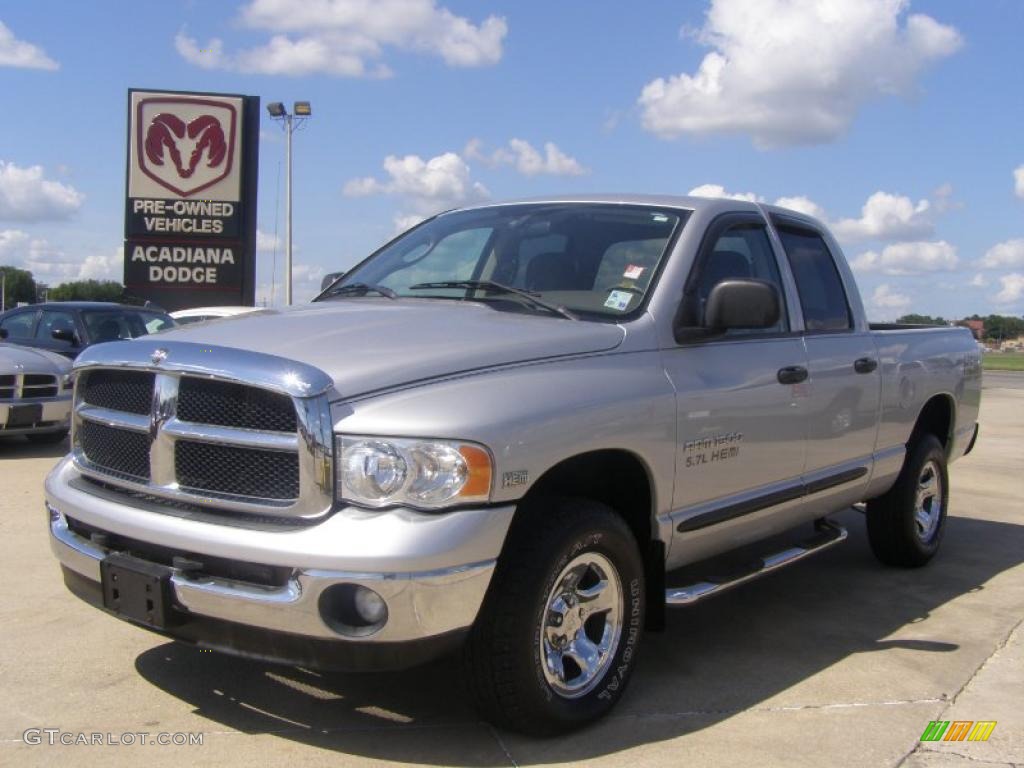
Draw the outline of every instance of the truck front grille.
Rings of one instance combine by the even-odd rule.
[[[114,474],[147,481],[150,475],[149,434],[121,429],[94,422],[85,421],[77,428],[77,439],[83,452],[90,463],[103,470]]]
[[[178,396],[177,413],[179,420],[241,428],[287,432],[293,432],[297,429],[295,408],[289,396],[230,382],[186,377],[181,380]]]
[[[95,370],[85,374],[79,384],[79,396],[82,402],[95,406],[112,410],[142,415],[148,415],[151,411],[155,376],[154,373],[118,370]]]
[[[15,398],[16,390],[16,375],[0,375],[0,400],[11,400]]]
[[[329,510],[331,499],[329,440],[321,437],[325,428],[329,437],[329,412],[324,397],[305,399],[241,383],[194,375],[187,371],[107,368],[88,368],[78,375],[75,394],[73,455],[81,472],[95,479],[177,503],[195,504],[228,512],[289,517],[314,517]],[[316,435],[307,423],[314,413]]]
[[[252,496],[270,499],[295,499],[299,494],[298,453],[261,450],[184,440],[178,440],[175,447],[175,466],[179,483],[184,487],[228,494]]]

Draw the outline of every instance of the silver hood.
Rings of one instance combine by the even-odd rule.
[[[38,374],[46,374],[60,376],[70,373],[73,362],[65,356],[45,350],[5,343],[0,343],[0,375],[7,375],[19,373]]]
[[[347,398],[419,381],[501,365],[610,350],[621,344],[626,332],[618,325],[499,311],[479,303],[418,299],[389,300],[364,297],[334,300],[280,310],[226,318],[213,323],[175,329],[140,338],[130,343],[151,345],[155,349],[165,342],[187,342],[253,351],[305,363],[328,374],[339,396]]]

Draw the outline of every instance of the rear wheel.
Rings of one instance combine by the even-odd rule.
[[[883,496],[867,502],[867,526],[870,545],[877,558],[884,564],[907,567],[918,567],[927,564],[938,550],[945,528],[948,506],[948,476],[944,449],[938,439],[930,434],[924,434],[911,445],[903,468],[893,488]]]
[[[604,504],[578,499],[549,499],[535,503],[517,520],[504,549],[484,603],[466,647],[465,660],[470,685],[481,713],[494,724],[533,735],[558,734],[592,721],[610,710],[621,696],[632,671],[644,619],[644,572],[637,542],[623,519]]]

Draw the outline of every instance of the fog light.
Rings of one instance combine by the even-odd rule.
[[[388,621],[388,607],[383,597],[370,588],[355,584],[335,584],[322,591],[319,600],[319,609],[321,617],[325,624],[339,634],[355,637],[368,636],[380,630]]]
[[[371,625],[380,623],[387,617],[387,607],[382,597],[374,591],[363,586],[357,586],[355,590],[355,596],[354,600],[356,611],[366,624]]]

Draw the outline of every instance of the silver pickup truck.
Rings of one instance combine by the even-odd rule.
[[[119,618],[207,648],[301,665],[365,670],[413,665],[455,648],[463,649],[466,682],[483,714],[495,723],[532,734],[557,733],[600,717],[623,696],[644,630],[659,629],[667,607],[689,605],[842,541],[847,532],[826,516],[863,501],[871,549],[885,565],[922,566],[934,556],[944,533],[949,495],[948,463],[970,451],[976,437],[982,367],[977,347],[967,329],[869,326],[853,277],[834,239],[818,221],[782,208],[730,200],[619,196],[560,199],[483,206],[438,215],[390,242],[331,285],[311,305],[249,315],[88,348],[76,361],[72,450],[45,481],[52,544],[70,591]],[[726,578],[703,578],[702,562],[791,534],[799,541],[769,547]],[[684,567],[701,575],[681,584],[670,573]]]

